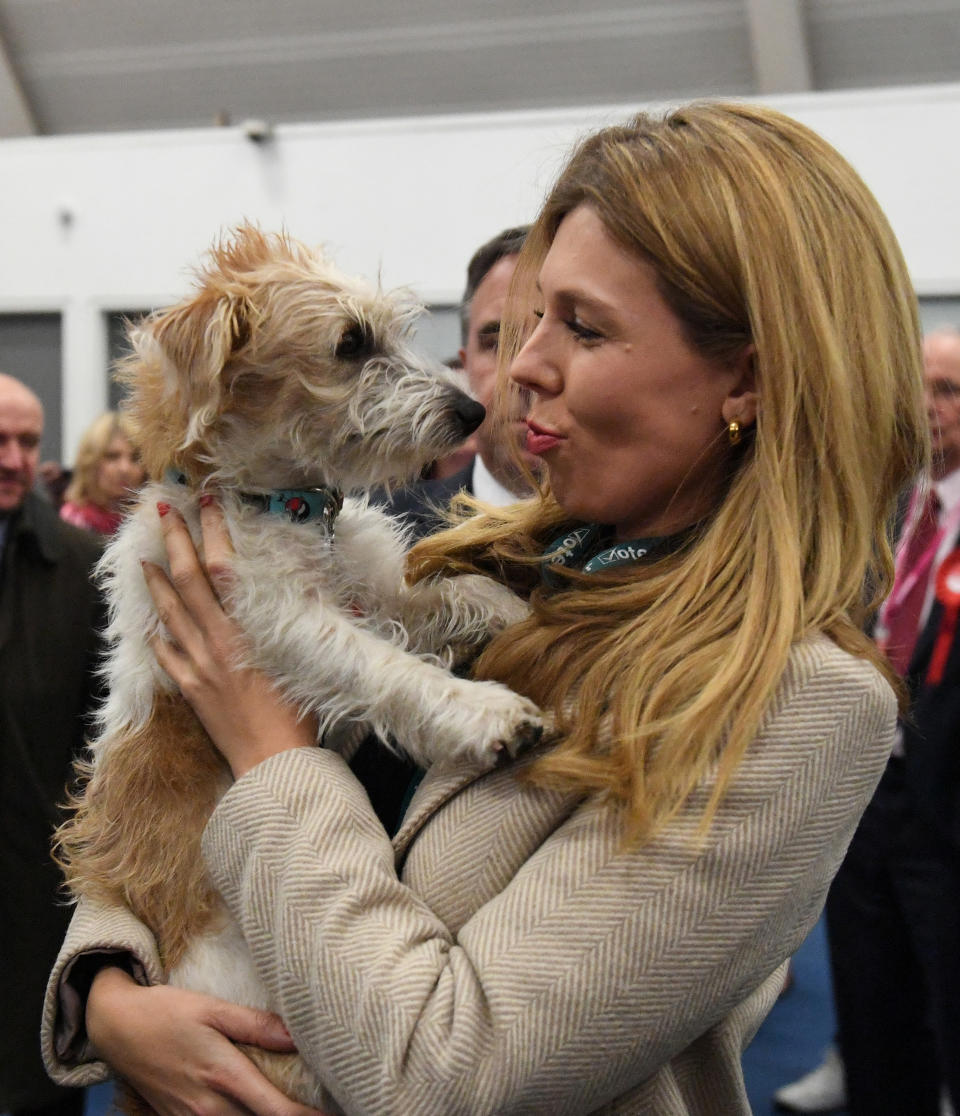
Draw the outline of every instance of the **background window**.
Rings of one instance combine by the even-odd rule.
[[[62,393],[62,335],[61,318],[58,313],[18,313],[14,314],[0,314],[0,370],[22,381],[34,391],[43,404],[45,418],[40,461],[60,460],[62,421],[61,405]]]

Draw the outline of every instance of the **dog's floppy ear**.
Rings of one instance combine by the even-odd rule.
[[[155,346],[154,358],[159,357],[163,367],[166,404],[175,409],[184,434],[180,449],[186,449],[203,438],[206,431],[221,412],[225,388],[224,369],[230,359],[250,338],[250,307],[244,297],[224,292],[204,291],[195,298],[159,315],[136,341],[143,357],[145,344]]]

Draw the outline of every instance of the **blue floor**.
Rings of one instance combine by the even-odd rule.
[[[771,1098],[775,1089],[799,1077],[819,1063],[824,1049],[832,1041],[833,1015],[823,925],[821,921],[815,928],[793,959],[793,986],[778,1002],[744,1055],[744,1072],[754,1116],[768,1116],[775,1111]],[[86,1116],[105,1116],[110,1107],[112,1087],[105,1085],[89,1090]]]
[[[85,1116],[101,1116],[109,1111],[113,1092],[112,1085],[105,1084],[88,1089],[85,1111]]]
[[[771,1100],[774,1090],[798,1078],[820,1063],[824,1050],[832,1041],[834,1020],[824,927],[822,919],[793,958],[793,986],[780,998],[744,1055],[743,1062],[746,1083],[754,1116],[766,1116],[776,1111]]]

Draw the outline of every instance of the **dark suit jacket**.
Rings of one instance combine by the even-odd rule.
[[[43,994],[48,974],[59,949],[70,913],[58,891],[60,879],[50,857],[51,831],[58,820],[73,759],[83,745],[85,717],[94,699],[98,638],[104,619],[100,597],[91,584],[89,573],[102,548],[99,537],[61,522],[52,506],[32,494],[10,522],[0,570],[0,925],[4,934],[0,986],[3,1019],[0,1028],[0,1110],[38,1106],[58,1097],[59,1091],[48,1079],[40,1061],[38,1039]]]
[[[473,460],[457,473],[443,479],[422,481],[396,491],[390,499],[384,502],[384,507],[390,514],[399,518],[411,529],[414,541],[418,541],[444,526],[442,513],[456,494],[463,490],[472,495]]]
[[[943,606],[937,600],[918,639],[908,670],[907,681],[912,698],[910,718],[904,726],[904,745],[908,780],[920,810],[960,852],[960,625],[954,635],[942,679],[938,685],[928,684],[926,676],[943,613]],[[954,541],[954,547],[960,545],[959,535]]]
[[[364,787],[375,811],[389,833],[395,832],[414,788],[422,774],[403,754],[389,751],[371,734],[362,743],[349,764]],[[396,491],[389,499],[383,494],[374,494],[371,499],[391,515],[400,519],[409,530],[412,542],[418,541],[444,526],[443,512],[457,492],[464,490],[472,493],[472,463],[448,478],[416,482]]]

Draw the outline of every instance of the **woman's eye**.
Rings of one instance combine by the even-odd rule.
[[[595,330],[587,326],[574,316],[565,322],[566,326],[576,337],[583,341],[598,341],[602,339],[602,334]]]
[[[557,316],[567,330],[579,340],[585,342],[596,342],[603,339],[603,334],[584,324],[574,315],[568,318]],[[541,310],[534,310],[533,315],[538,321],[543,320],[546,311]]]

